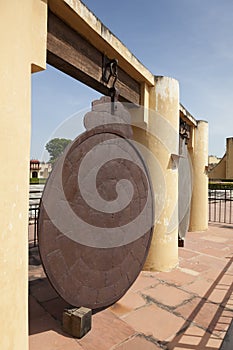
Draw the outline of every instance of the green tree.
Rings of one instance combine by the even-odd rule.
[[[45,145],[45,148],[48,152],[50,156],[49,162],[53,165],[56,161],[57,159],[63,152],[69,143],[73,141],[72,140],[63,138],[55,138],[51,140]]]

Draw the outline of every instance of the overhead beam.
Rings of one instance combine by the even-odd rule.
[[[119,101],[129,101],[137,104],[144,105],[145,99],[143,92],[144,86],[150,87],[154,86],[154,76],[124,45],[118,38],[114,36],[86,6],[79,0],[49,0],[48,30],[47,51],[47,62],[58,69],[80,81],[107,96],[109,90],[105,83],[101,80],[102,74],[102,56],[103,52],[109,58],[116,58],[119,62],[119,80],[116,86],[120,91]],[[197,125],[195,118],[189,113],[185,107],[180,104],[180,117],[190,125],[195,126]]]
[[[184,120],[188,124],[191,126],[195,126],[195,127],[197,126],[197,122],[196,120],[186,108],[180,103],[180,118]]]
[[[51,12],[49,12],[48,21],[47,52],[47,62],[56,68],[89,86],[103,94],[108,96],[109,87],[102,80],[102,73],[103,53],[95,47],[88,41]],[[120,93],[120,100],[123,100],[131,102],[135,104],[140,104],[140,83],[127,74],[126,72],[119,67],[118,70],[118,79],[116,85]]]
[[[134,55],[90,10],[86,6],[81,0],[49,0],[48,4],[51,12],[53,13],[71,28],[78,33],[100,51],[105,53],[109,57],[114,57],[118,60],[122,69],[126,72],[134,79],[139,82],[143,82],[150,86],[154,86],[154,76]]]

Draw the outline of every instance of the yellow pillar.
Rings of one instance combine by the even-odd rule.
[[[31,71],[37,71],[45,67],[46,61],[47,6],[45,1],[37,0],[23,0],[19,1],[1,1],[0,8],[1,17],[0,26],[1,39],[0,72],[1,98],[0,109],[0,127],[1,131],[0,146],[1,151],[0,162],[1,166],[0,179],[0,191],[1,195],[0,208],[0,282],[1,300],[0,325],[1,329],[0,344],[0,349],[9,350],[26,350],[28,346],[28,227],[28,205],[30,142],[30,134],[31,124],[30,120],[31,106]]]
[[[168,271],[177,266],[178,262],[178,171],[177,166],[173,161],[172,154],[178,154],[179,142],[179,86],[177,81],[171,78],[163,77],[155,77],[155,86],[150,89],[149,104],[150,108],[149,112],[147,130],[145,143],[148,148],[153,154],[155,159],[148,162],[150,173],[154,187],[156,204],[155,209],[155,224],[153,236],[149,253],[144,268],[146,270]]]
[[[197,127],[194,129],[193,136],[192,147],[189,151],[191,156],[193,177],[193,188],[191,204],[190,221],[189,231],[202,231],[207,230],[208,226],[208,177],[207,173],[208,159],[208,123],[205,121],[198,121]]]

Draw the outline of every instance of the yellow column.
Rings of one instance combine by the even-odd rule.
[[[197,128],[194,129],[193,136],[194,139],[192,143],[193,147],[189,150],[191,158],[192,163],[193,179],[193,188],[191,204],[190,221],[189,231],[202,231],[207,230],[208,226],[208,177],[207,173],[208,159],[208,123],[205,121],[198,121]]]
[[[155,86],[150,89],[150,106],[146,139],[146,146],[153,153],[155,160],[148,163],[155,192],[155,218],[156,216],[154,231],[150,249],[148,257],[144,267],[145,270],[152,270],[167,271],[177,266],[178,262],[178,171],[177,166],[173,161],[172,154],[178,154],[179,140],[179,86],[177,81],[171,78],[163,77],[155,77]]]
[[[45,1],[35,0],[22,0],[20,1],[1,1],[0,6],[1,19],[0,24],[1,41],[0,72],[1,98],[0,107],[0,128],[1,132],[0,143],[1,154],[0,159],[1,168],[0,177],[0,191],[1,195],[0,208],[0,282],[1,300],[0,325],[1,329],[0,344],[0,350],[26,350],[28,346],[28,227],[28,201],[29,179],[30,134],[31,124],[30,120],[31,106],[31,71],[37,71],[46,66],[46,46],[47,6]]]

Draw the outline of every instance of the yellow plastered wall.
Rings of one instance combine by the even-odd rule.
[[[209,173],[209,178],[212,179],[226,179],[226,159],[227,161],[226,153],[223,158],[220,161]]]
[[[233,138],[227,138],[227,145],[226,162],[226,179],[233,179]]]
[[[0,68],[1,95],[0,99],[1,136],[0,141],[1,153],[0,160],[1,164],[0,185],[1,200],[0,205],[0,279],[1,301],[0,323],[1,327],[0,350],[26,350],[28,346],[28,246],[28,197],[29,177],[28,173],[30,152],[31,108],[31,71],[38,71],[45,68],[46,61],[47,3],[43,0],[22,0],[20,1],[0,1],[0,7],[1,19],[0,23],[1,43]]]
[[[232,137],[226,139],[226,152],[225,154],[218,164],[212,169],[211,170],[208,175],[210,180],[220,180],[227,179],[232,180],[233,178],[233,139]]]

